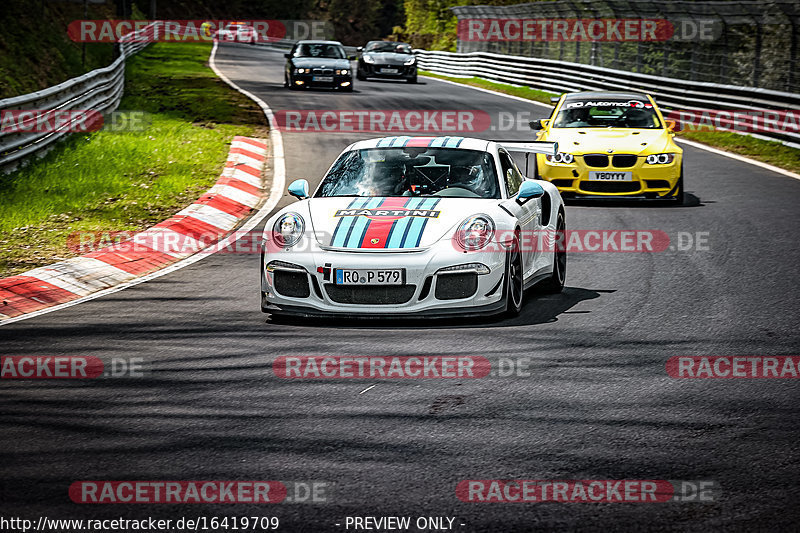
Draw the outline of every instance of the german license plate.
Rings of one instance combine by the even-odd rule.
[[[313,76],[313,81],[318,82],[333,82],[333,77],[331,76]]]
[[[335,283],[338,285],[403,285],[405,281],[404,269],[335,269]]]
[[[632,172],[597,171],[589,171],[589,181],[633,181]]]
[[[380,71],[381,73],[390,74],[396,74],[398,73],[398,69],[390,68],[381,68]]]

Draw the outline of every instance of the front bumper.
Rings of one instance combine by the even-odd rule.
[[[292,74],[292,82],[295,86],[308,87],[346,88],[353,86],[353,79],[351,74],[341,75],[332,74],[326,76],[332,78],[332,81],[319,81],[318,78],[324,75],[304,74]]]
[[[417,77],[417,65],[394,65],[374,64],[364,63],[359,65],[359,71],[362,77],[366,77],[392,79],[409,79]],[[391,70],[398,71],[394,73],[388,72],[381,72],[386,69]]]
[[[266,254],[262,260],[262,310],[269,313],[302,316],[349,316],[400,317],[484,315],[503,311],[505,307],[503,285],[505,270],[505,254],[501,252],[488,252],[462,253],[454,249],[442,250],[427,249],[413,252],[348,252],[332,251],[282,252]],[[341,286],[333,283],[335,269],[405,269],[405,284],[396,286]],[[460,274],[438,272],[443,268],[468,263],[480,263],[490,268],[487,274]],[[294,266],[275,265],[276,261]]]
[[[667,199],[675,197],[678,193],[677,187],[681,172],[682,154],[677,154],[671,164],[645,165],[645,157],[639,156],[633,166],[612,166],[610,160],[607,166],[589,166],[585,163],[583,155],[577,155],[572,163],[551,163],[546,160],[544,155],[538,154],[537,159],[537,167],[541,178],[555,184],[564,198],[600,198],[611,199],[628,198],[651,199]],[[601,181],[589,180],[590,171],[609,172],[632,172],[632,181]]]

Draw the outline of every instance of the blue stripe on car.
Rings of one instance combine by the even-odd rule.
[[[364,216],[354,217],[355,221],[348,233],[346,243],[343,247],[350,248],[359,248],[370,221],[370,219]],[[376,208],[380,206],[384,198],[380,197],[371,198],[365,205],[361,206],[366,209]]]
[[[340,218],[332,237],[331,246],[343,246],[352,229],[353,223],[357,217],[353,216],[345,216]],[[348,206],[348,208],[361,208],[370,199],[366,198],[355,198]]]

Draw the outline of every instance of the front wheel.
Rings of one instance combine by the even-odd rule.
[[[413,76],[415,77],[409,78],[407,79],[407,83],[416,84],[418,80],[417,81],[417,76]]]
[[[680,173],[679,178],[677,182],[676,189],[677,189],[674,198],[675,205],[683,205],[685,202],[684,183],[684,179],[683,164],[681,164]]]
[[[564,211],[559,211],[557,220],[554,256],[553,261],[553,270],[551,276],[541,283],[540,287],[543,292],[552,294],[561,293],[565,285],[567,257],[566,250],[566,245],[567,241]]]
[[[513,317],[519,315],[523,306],[524,292],[524,283],[522,261],[519,239],[518,235],[515,235],[514,240],[508,253],[509,255],[507,263],[506,276],[506,316]]]

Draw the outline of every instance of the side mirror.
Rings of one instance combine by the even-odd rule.
[[[357,47],[357,52],[361,52],[363,51],[363,47]]]
[[[289,58],[291,57],[291,53],[285,53],[284,56],[285,58]]]
[[[556,104],[560,101],[561,97],[562,96],[552,96],[554,97],[550,97],[550,103],[552,104]]]
[[[681,130],[677,121],[673,120],[666,120],[666,125],[668,130],[672,132],[682,131]]]
[[[349,57],[348,55],[348,60],[353,61],[357,59],[357,56],[355,55],[350,55]]]
[[[536,119],[538,120],[529,121],[529,123],[530,129],[535,130],[541,130],[545,128],[548,124],[549,123],[549,119]]]
[[[301,200],[309,197],[309,184],[307,180],[303,179],[299,179],[294,181],[288,186],[287,190],[289,194]]]
[[[532,180],[525,180],[521,185],[518,192],[518,199],[529,198],[539,198],[543,196],[545,191],[541,185]]]

